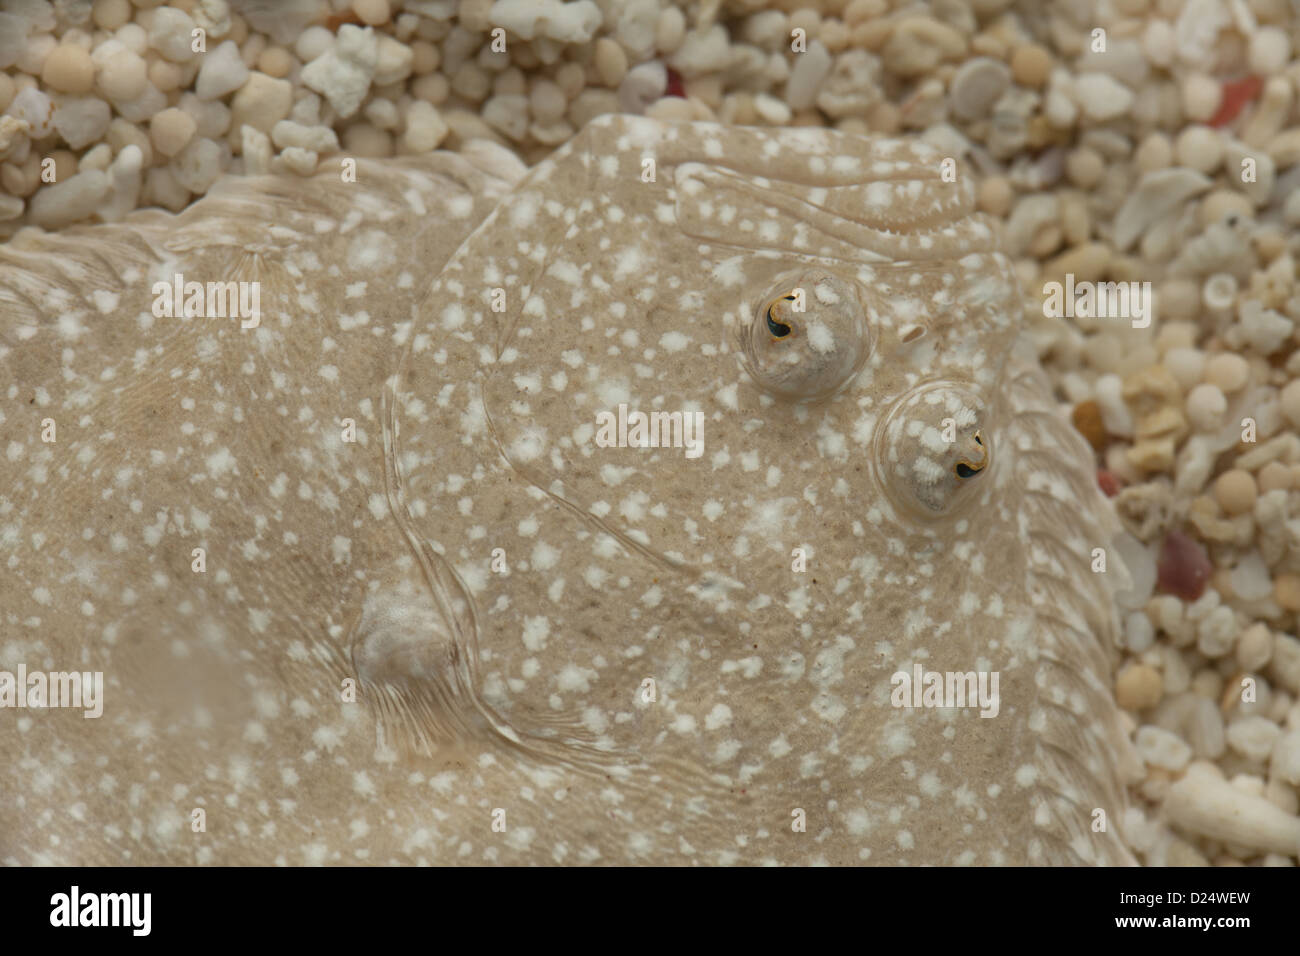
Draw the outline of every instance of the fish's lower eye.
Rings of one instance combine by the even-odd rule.
[[[783,338],[789,335],[791,331],[791,327],[782,323],[776,322],[772,316],[770,306],[766,314],[766,321],[768,329],[775,338]]]
[[[958,477],[963,478],[970,478],[978,472],[965,463],[963,461],[962,463],[958,463],[955,470]]]

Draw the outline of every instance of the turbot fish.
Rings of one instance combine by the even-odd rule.
[[[55,235],[21,235],[0,251],[0,366],[8,383],[0,477],[0,672],[103,675],[98,717],[22,685],[14,677],[0,717],[0,860],[10,863],[563,864],[1132,864],[1122,833],[1128,751],[1108,682],[1123,568],[1111,545],[1120,528],[1096,487],[1087,446],[1060,416],[1019,328],[1023,298],[992,221],[975,212],[970,176],[928,145],[814,129],[769,130],[603,116],[530,171],[496,148],[328,169],[303,182],[234,179],[178,216],[155,212]]]

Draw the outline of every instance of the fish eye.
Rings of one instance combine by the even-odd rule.
[[[908,511],[927,519],[949,514],[973,498],[971,489],[984,484],[977,479],[992,464],[992,452],[983,426],[986,415],[985,403],[973,389],[959,383],[932,382],[910,390],[888,413],[876,432],[876,453],[880,475],[889,498]]]
[[[774,396],[796,401],[813,401],[830,396],[848,384],[862,368],[871,352],[872,336],[858,284],[823,269],[806,269],[783,276],[768,294],[760,298],[752,320],[741,331],[740,350],[744,366],[757,385]]]
[[[770,304],[766,311],[766,321],[768,329],[772,336],[777,339],[784,338],[790,335],[792,331],[791,326],[776,321],[773,316],[772,311],[772,307]]]

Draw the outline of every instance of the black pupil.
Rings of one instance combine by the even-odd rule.
[[[956,474],[962,478],[967,478],[972,476],[977,473],[964,463],[959,463],[956,467]]]
[[[790,334],[791,328],[787,325],[775,321],[772,316],[771,308],[767,309],[766,319],[767,325],[772,335],[778,338],[784,337]]]

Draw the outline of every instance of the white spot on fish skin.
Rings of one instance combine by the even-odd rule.
[[[1039,774],[1037,768],[1030,764],[1026,764],[1019,767],[1015,772],[1014,778],[1018,786],[1022,788],[1027,788],[1032,786],[1037,782]]]
[[[458,303],[453,303],[445,307],[441,316],[441,324],[443,329],[449,331],[453,331],[462,327],[466,321],[466,313],[464,308]]]
[[[620,281],[642,270],[645,264],[645,258],[640,247],[629,245],[617,254],[615,267],[614,280]]]
[[[717,730],[730,725],[732,721],[732,710],[725,704],[720,703],[715,705],[705,719],[705,729],[711,731]]]
[[[690,339],[684,334],[678,331],[670,331],[661,336],[659,342],[660,347],[669,352],[679,352],[684,350],[690,345]]]
[[[525,617],[523,631],[521,636],[524,646],[531,652],[538,652],[545,649],[550,633],[550,620],[544,616]]]
[[[534,222],[542,202],[541,196],[536,193],[529,192],[516,195],[507,205],[508,218],[511,228],[518,230],[528,229]]]
[[[100,313],[106,315],[117,309],[120,298],[119,294],[108,290],[95,290],[92,294],[93,302]]]
[[[530,558],[530,564],[536,571],[548,571],[557,566],[560,556],[560,552],[545,542],[539,541],[532,551]]]
[[[205,462],[209,477],[219,481],[229,472],[235,470],[236,460],[228,448],[223,446],[205,458]]]

